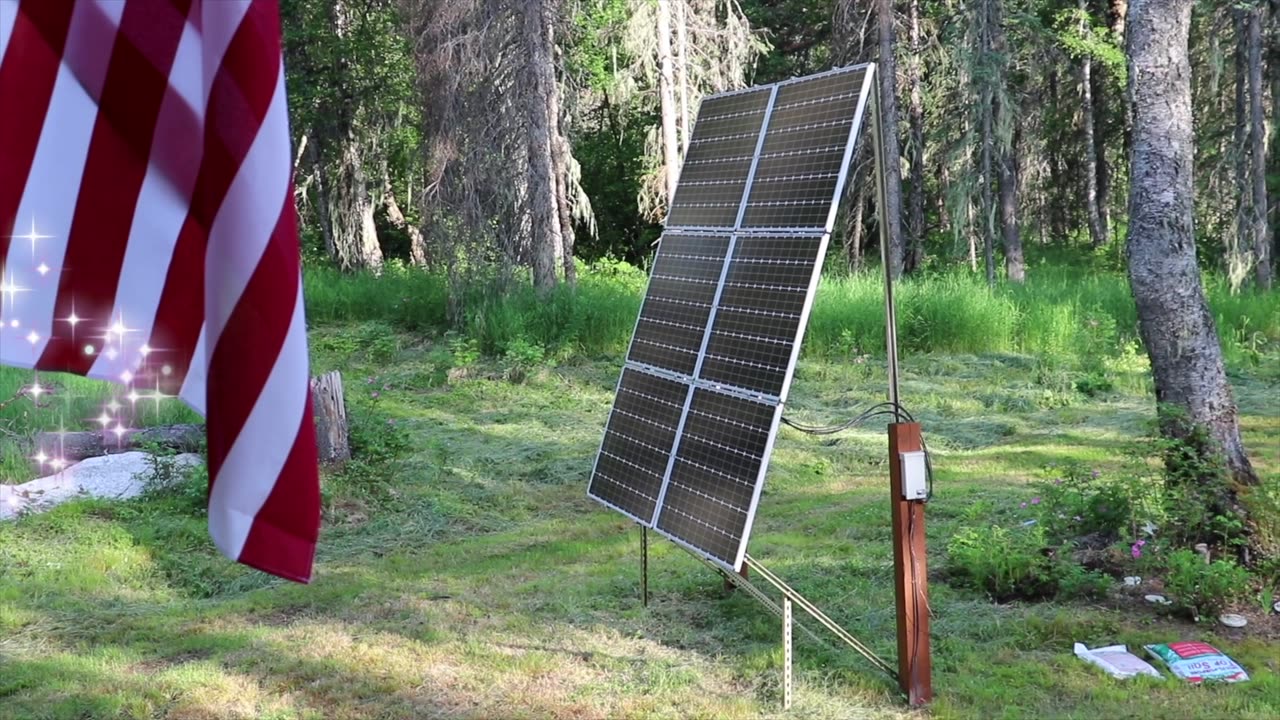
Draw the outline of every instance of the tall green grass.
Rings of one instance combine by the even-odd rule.
[[[462,298],[463,320],[454,327],[447,320],[447,282],[442,275],[398,268],[379,277],[341,274],[327,269],[307,269],[305,280],[308,315],[315,323],[381,320],[407,330],[442,334],[451,330],[485,355],[501,355],[516,345],[536,345],[549,355],[584,354],[594,356],[623,353],[634,326],[645,284],[644,272],[619,263],[580,268],[578,286],[540,296],[524,283],[502,294],[477,285]],[[1067,358],[1117,353],[1139,343],[1136,309],[1125,277],[1120,273],[1084,272],[1070,267],[1041,265],[1023,286],[1002,284],[991,290],[978,275],[958,271],[905,279],[895,287],[900,346],[905,352],[1016,353]],[[856,353],[882,354],[885,322],[882,280],[878,274],[870,273],[824,278],[816,298],[805,342],[805,353],[827,357]],[[1230,362],[1256,361],[1268,348],[1280,343],[1280,292],[1247,291],[1232,295],[1224,282],[1210,276],[1204,284]]]

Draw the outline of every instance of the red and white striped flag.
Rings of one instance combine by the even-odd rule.
[[[210,532],[219,550],[237,561],[292,580],[309,581],[319,524],[319,491],[277,2],[243,0],[0,0],[0,363],[81,374],[123,383],[131,399],[178,395],[207,416]],[[127,403],[104,409],[103,426],[123,430]]]

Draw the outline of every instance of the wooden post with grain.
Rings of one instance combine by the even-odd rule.
[[[335,370],[315,378],[312,383],[313,408],[317,437],[317,449],[320,462],[326,464],[341,463],[350,459],[349,430],[346,412],[341,374]]]
[[[900,686],[911,706],[924,705],[932,699],[930,638],[925,535],[924,500],[908,500],[904,497],[901,453],[919,451],[923,448],[920,425],[916,423],[896,423],[889,426],[890,474],[897,627],[898,669]]]

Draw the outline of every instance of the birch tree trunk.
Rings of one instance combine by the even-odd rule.
[[[657,57],[659,69],[659,87],[661,122],[661,139],[662,143],[668,208],[673,200],[678,182],[679,168],[678,112],[674,82],[674,63],[672,51],[671,0],[658,0],[657,15]]]
[[[886,226],[889,245],[887,254],[893,278],[902,276],[904,255],[901,215],[901,156],[898,135],[898,117],[896,93],[895,26],[894,21],[893,0],[877,0],[878,33],[879,39],[879,90],[885,183],[885,207],[880,210]]]
[[[551,43],[552,0],[526,0],[524,7],[524,40],[528,57],[524,70],[527,119],[526,139],[528,160],[527,189],[530,217],[534,286],[544,293],[557,285],[557,265],[563,249],[563,240],[560,230],[560,217],[557,205],[558,191],[555,172],[552,110],[555,106],[555,85],[553,50]]]
[[[1231,153],[1234,157],[1235,234],[1227,249],[1226,270],[1232,292],[1237,292],[1248,279],[1254,261],[1252,209],[1253,194],[1251,179],[1250,124],[1248,116],[1248,87],[1249,83],[1247,64],[1246,18],[1242,9],[1236,9],[1234,15],[1236,46],[1234,54],[1234,121]]]
[[[1086,52],[1082,57],[1081,69],[1082,129],[1084,148],[1087,223],[1092,245],[1099,248],[1107,242],[1107,236],[1099,200],[1098,177],[1098,150],[1096,141],[1094,100],[1093,96],[1092,59]],[[1082,36],[1087,37],[1091,30],[1086,0],[1079,0],[1078,7],[1081,14],[1080,29]]]
[[[1212,512],[1242,513],[1236,493],[1258,482],[1241,440],[1236,406],[1225,373],[1215,324],[1205,299],[1195,254],[1193,193],[1194,141],[1191,105],[1191,69],[1188,54],[1188,37],[1194,0],[1132,0],[1128,20],[1129,83],[1134,117],[1127,253],[1129,279],[1137,306],[1140,332],[1152,366],[1162,432],[1171,439],[1184,441],[1203,460],[1220,462],[1234,482],[1223,485]],[[1213,477],[1201,477],[1201,486],[1212,488]]]
[[[1271,289],[1273,276],[1268,214],[1266,151],[1266,132],[1263,103],[1266,90],[1263,85],[1262,34],[1261,28],[1263,8],[1258,4],[1248,10],[1247,21],[1247,35],[1249,91],[1249,126],[1251,166],[1252,211],[1251,222],[1254,258],[1257,284],[1263,291]]]
[[[676,63],[680,113],[679,120],[680,156],[682,157],[687,150],[690,134],[689,105],[689,81],[688,64],[689,60],[688,41],[688,15],[687,0],[676,0],[675,10],[676,36],[677,44],[676,49],[677,59]]]
[[[975,9],[977,16],[976,38],[978,45],[978,61],[981,66],[975,75],[978,83],[978,103],[977,107],[979,135],[979,231],[982,238],[985,273],[988,286],[994,286],[996,279],[994,255],[994,238],[996,231],[996,210],[993,194],[994,175],[995,131],[994,113],[996,80],[994,70],[997,63],[993,47],[993,4],[1000,0],[982,0]]]
[[[908,7],[909,17],[909,49],[907,75],[909,98],[909,124],[908,159],[910,169],[910,193],[908,197],[907,247],[904,259],[904,273],[914,272],[924,260],[925,220],[925,178],[924,174],[925,154],[923,94],[921,88],[921,57],[923,50],[920,23],[920,0],[911,0]]]

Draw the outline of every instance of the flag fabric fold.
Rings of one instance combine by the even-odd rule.
[[[20,0],[0,0],[0,364],[79,374],[115,382],[122,389],[97,420],[106,431],[127,429],[137,403],[179,396],[207,418],[210,533],[219,550],[234,560],[291,580],[309,582],[319,525],[320,501],[278,7],[270,0]]]

